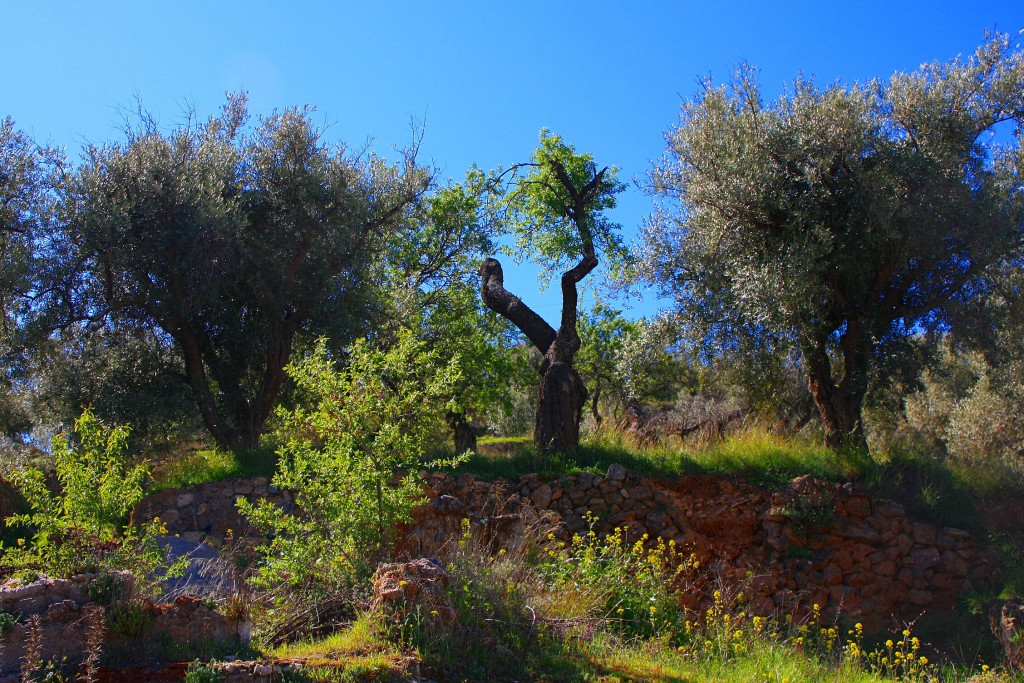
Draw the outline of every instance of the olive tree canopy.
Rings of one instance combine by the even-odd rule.
[[[940,319],[949,301],[980,294],[974,284],[985,269],[1019,245],[1024,205],[1020,146],[1024,119],[1024,55],[1003,36],[993,37],[968,58],[926,65],[912,73],[897,73],[886,82],[821,87],[801,77],[775,102],[764,101],[752,70],[744,66],[727,87],[704,86],[703,92],[682,106],[679,125],[667,133],[668,151],[650,174],[651,188],[664,202],[647,227],[644,272],[674,298],[702,340],[723,343],[741,333],[765,343],[785,342],[799,349],[829,445],[865,445],[860,413],[870,371],[888,343]],[[1000,145],[993,133],[1002,126],[1016,128],[1014,142]]]
[[[102,320],[109,316],[144,324],[177,346],[205,425],[222,447],[256,446],[285,378],[284,370],[299,332],[327,334],[342,342],[361,333],[374,271],[387,239],[404,225],[429,183],[429,173],[416,165],[411,151],[397,167],[367,152],[351,154],[344,147],[326,143],[310,109],[285,109],[249,127],[244,97],[232,96],[220,115],[203,122],[190,121],[166,133],[146,119],[120,143],[90,147],[65,189],[58,250],[52,253],[63,289],[50,297],[49,305],[65,320]]]

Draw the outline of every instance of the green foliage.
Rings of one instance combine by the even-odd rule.
[[[195,660],[189,667],[184,678],[184,683],[218,683],[223,679],[213,661],[205,664],[199,660]]]
[[[128,466],[126,450],[128,429],[124,427],[108,429],[87,410],[75,423],[76,442],[66,435],[55,436],[52,446],[59,492],[52,495],[47,487],[45,473],[35,468],[16,473],[14,480],[31,508],[31,512],[10,518],[12,523],[29,525],[35,530],[29,545],[5,548],[3,561],[9,565],[35,568],[55,576],[66,576],[81,572],[120,569],[131,571],[140,579],[149,574],[163,559],[152,537],[161,531],[158,522],[140,526],[126,525],[127,514],[142,498],[147,469],[144,465]]]
[[[344,146],[326,143],[309,107],[274,112],[249,127],[245,96],[231,95],[219,117],[195,118],[165,134],[147,117],[122,142],[87,148],[84,163],[66,179],[56,242],[65,248],[44,251],[51,263],[42,274],[55,281],[41,288],[68,294],[40,299],[39,307],[54,320],[81,320],[85,311],[146,328],[175,344],[204,422],[222,448],[254,447],[283,385],[285,364],[300,332],[327,335],[342,345],[361,333],[371,313],[381,273],[381,258],[388,240],[402,230],[429,183],[429,173],[417,166],[410,150],[399,167],[369,153],[349,154]]]
[[[17,615],[4,611],[0,611],[0,636],[5,636],[12,632],[18,621]]]
[[[0,447],[24,451],[27,432],[31,431],[35,418],[31,402],[27,400],[25,382],[27,371],[26,347],[38,341],[37,334],[24,328],[27,313],[35,294],[33,283],[39,264],[36,243],[48,237],[54,202],[53,186],[63,160],[60,151],[36,145],[28,135],[17,129],[11,117],[1,117],[0,122],[0,357],[4,364],[4,373],[0,380],[0,438],[8,442]],[[11,454],[3,453],[5,461]]]
[[[69,424],[87,408],[106,423],[133,425],[129,443],[134,451],[142,451],[180,442],[204,432],[191,390],[184,380],[181,357],[171,342],[142,327],[125,325],[117,327],[105,326],[99,329],[72,327],[62,330],[45,344],[37,345],[32,364],[33,384],[32,399],[41,424]]]
[[[124,576],[107,571],[98,574],[87,582],[85,586],[85,593],[89,600],[100,605],[112,605],[123,593],[125,586]]]
[[[153,621],[153,616],[145,603],[138,601],[122,601],[114,604],[110,609],[106,618],[108,627],[113,633],[130,638],[139,636],[148,628]]]
[[[547,279],[588,252],[601,252],[615,261],[624,255],[624,249],[617,233],[618,225],[608,220],[604,212],[617,206],[615,196],[626,187],[616,179],[616,168],[599,170],[591,155],[578,153],[558,135],[542,129],[539,144],[526,167],[530,170],[517,178],[513,187],[503,199],[509,227],[515,239],[515,253],[519,259],[530,257],[543,268],[542,276]],[[597,181],[593,192],[583,195],[580,191]],[[574,198],[566,188],[566,179],[578,194]],[[586,199],[583,206],[579,201],[580,197]]]
[[[888,82],[822,88],[802,77],[776,102],[763,101],[753,70],[743,66],[727,88],[706,83],[701,95],[683,105],[679,125],[668,134],[668,155],[651,173],[652,189],[666,201],[647,229],[643,271],[670,294],[686,317],[688,336],[713,347],[733,348],[745,342],[751,350],[798,348],[812,380],[830,446],[860,432],[860,409],[871,370],[888,344],[944,316],[949,300],[982,292],[971,288],[981,273],[1016,248],[1023,224],[1019,181],[1020,145],[1001,146],[988,134],[1002,122],[1024,123],[1024,55],[1003,36],[995,36],[968,59],[923,66],[918,72],[894,75]]]
[[[339,371],[321,343],[311,356],[289,366],[289,373],[305,400],[303,407],[281,412],[279,471],[273,479],[275,486],[293,491],[302,515],[290,514],[265,501],[257,506],[239,500],[240,511],[259,527],[273,535],[265,547],[257,583],[265,586],[285,583],[309,588],[337,586],[369,570],[388,550],[396,522],[408,520],[411,508],[425,500],[418,474],[425,447],[449,405],[454,383],[458,381],[457,359],[444,363],[407,332],[400,332],[397,343],[384,352],[361,340],[350,348],[347,367]]]
[[[535,378],[524,355],[515,351],[520,337],[505,319],[480,307],[474,289],[458,282],[443,291],[430,291],[423,297],[420,320],[414,331],[438,357],[454,359],[460,376],[453,386],[453,409],[447,417],[450,422],[461,418],[471,422],[489,420],[496,421],[512,410],[512,394],[508,387],[514,379],[530,373]]]
[[[126,427],[106,428],[87,410],[75,421],[76,444],[65,434],[57,435],[52,442],[55,472],[61,491],[56,498],[47,489],[43,471],[31,470],[15,474],[15,481],[34,512],[13,521],[36,527],[41,534],[58,533],[70,525],[78,527],[86,532],[109,540],[122,525],[130,510],[143,497],[143,483],[149,471],[142,464],[130,468],[127,463],[127,442],[129,431]]]

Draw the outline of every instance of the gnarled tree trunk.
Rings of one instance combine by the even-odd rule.
[[[522,331],[544,356],[540,369],[541,379],[534,435],[535,442],[542,452],[570,452],[578,446],[580,420],[587,393],[584,382],[573,367],[574,358],[581,345],[577,331],[578,309],[578,284],[599,265],[595,250],[592,215],[606,188],[604,184],[606,169],[596,172],[584,186],[578,186],[561,162],[556,159],[548,159],[545,163],[554,176],[554,186],[548,185],[549,190],[560,189],[567,200],[563,216],[571,221],[579,235],[580,261],[561,276],[562,309],[560,325],[557,331],[515,296],[504,289],[502,267],[494,258],[486,258],[480,268],[482,299],[486,306],[506,318]]]
[[[539,369],[541,378],[535,426],[534,441],[543,452],[570,452],[579,444],[579,423],[587,395],[585,384],[572,365],[574,357],[581,344],[576,332],[576,316],[578,301],[576,283],[597,266],[597,258],[585,259],[562,277],[563,304],[563,322],[557,332],[536,313],[504,288],[502,267],[494,258],[486,258],[481,267],[481,292],[484,303],[491,309],[507,318],[521,330],[544,356]]]
[[[808,387],[822,418],[825,446],[833,450],[843,447],[851,447],[867,451],[867,443],[862,421],[861,411],[868,384],[866,356],[867,351],[862,335],[848,329],[839,342],[844,364],[844,377],[837,386],[833,377],[830,359],[824,342],[805,346],[802,350],[808,373]]]

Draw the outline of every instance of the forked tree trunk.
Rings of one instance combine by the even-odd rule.
[[[573,367],[573,360],[581,345],[577,330],[578,308],[578,283],[598,266],[592,229],[592,212],[602,193],[606,169],[596,173],[583,187],[579,187],[559,161],[551,159],[549,167],[561,189],[568,198],[564,216],[573,222],[580,239],[580,261],[561,276],[562,309],[560,325],[557,332],[517,297],[505,290],[501,265],[496,259],[486,258],[480,268],[482,298],[486,306],[506,318],[525,334],[544,357],[540,367],[541,379],[536,418],[534,440],[543,453],[570,452],[578,446],[580,419],[587,395],[585,384]]]
[[[831,363],[824,343],[804,347],[803,352],[808,372],[808,388],[821,415],[824,433],[824,445],[833,450],[849,447],[864,451],[868,449],[861,413],[868,382],[865,352],[862,341],[844,336],[840,343],[845,367],[842,381],[837,385],[833,379]]]
[[[596,257],[592,262],[588,259],[562,277],[563,303],[563,323],[557,333],[536,313],[504,288],[502,268],[497,260],[488,257],[481,266],[481,291],[484,304],[513,322],[545,356],[539,369],[541,377],[534,436],[535,443],[544,452],[570,452],[579,445],[579,424],[587,394],[584,382],[572,366],[574,356],[580,345],[575,326],[577,300],[575,283],[596,266]]]
[[[464,413],[453,413],[447,414],[447,420],[449,427],[452,431],[454,445],[456,454],[461,454],[467,451],[476,452],[477,448],[477,431],[468,419]]]

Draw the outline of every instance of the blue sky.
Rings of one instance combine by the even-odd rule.
[[[217,111],[227,90],[248,90],[254,114],[292,105],[312,104],[331,126],[328,137],[357,146],[368,142],[382,155],[411,141],[411,119],[427,124],[421,159],[439,166],[443,177],[460,177],[473,162],[485,169],[528,159],[541,128],[551,129],[604,165],[619,166],[622,179],[642,178],[663,149],[663,133],[676,121],[680,103],[695,94],[698,78],[708,74],[723,82],[743,59],[759,67],[765,92],[772,96],[801,71],[823,83],[863,81],[971,52],[991,29],[1016,35],[1024,26],[1024,0],[747,2],[478,1],[362,2],[202,2],[0,1],[3,38],[0,49],[0,116],[8,115],[38,140],[63,145],[74,158],[82,143],[118,139],[123,110],[138,100],[167,127],[179,122],[190,106],[204,116]],[[550,320],[557,320],[559,305],[555,288],[539,296],[532,269],[506,263],[507,285]],[[631,187],[613,216],[632,239],[653,203],[641,190]],[[654,312],[657,300],[632,301],[634,315]]]

